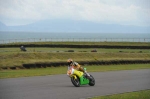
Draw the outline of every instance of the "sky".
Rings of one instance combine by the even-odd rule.
[[[24,25],[36,22],[36,21],[45,20],[69,19],[74,20],[82,20],[94,22],[99,23],[110,24],[129,25],[146,27],[150,26],[150,0],[0,0],[0,22],[1,22],[8,26]]]

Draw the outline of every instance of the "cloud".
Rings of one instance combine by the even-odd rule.
[[[150,26],[150,19],[149,21],[150,13],[150,7],[148,6],[149,0],[0,0],[0,21],[1,21],[8,25],[22,24],[26,24],[41,20],[52,19],[66,19],[81,20],[85,20],[102,23],[113,24],[131,25],[146,26]]]

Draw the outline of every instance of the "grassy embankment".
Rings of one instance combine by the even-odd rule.
[[[67,69],[67,65],[66,67],[59,67],[55,68],[57,67],[44,68],[28,69],[12,70],[1,70],[0,73],[0,78],[9,78],[22,77],[37,76],[53,75],[60,74],[66,74]],[[148,64],[131,64],[133,65],[129,64],[131,65],[110,65],[106,66],[106,65],[99,66],[95,65],[89,66],[83,66],[86,67],[88,72],[100,72],[111,71],[126,70],[144,69],[150,69],[150,65]]]
[[[27,47],[27,52],[21,52],[19,48],[15,48],[11,47],[9,48],[0,48],[0,67],[7,67],[18,66],[22,66],[22,64],[34,63],[57,62],[65,62],[68,58],[72,58],[77,61],[81,61],[86,60],[84,61],[96,60],[94,61],[100,60],[98,61],[105,60],[139,60],[149,60],[150,58],[150,53],[149,49],[113,49],[95,48],[61,48],[39,47]],[[20,45],[29,44],[36,44],[40,45],[47,44],[52,44],[57,45],[57,44],[61,45],[65,44],[66,46],[67,44],[74,45],[109,45],[113,46],[117,45],[122,46],[150,46],[150,43],[148,42],[142,42],[144,43],[138,42],[29,42],[27,43],[17,43],[3,44],[6,45],[13,45],[22,44]],[[99,52],[93,53],[90,51],[94,49],[95,49]],[[74,50],[74,52],[66,52],[69,50]]]
[[[104,96],[97,97],[91,98],[89,99],[150,99],[150,90],[141,90],[143,91],[131,92],[125,93],[112,95]]]
[[[74,49],[76,48],[72,49],[76,52],[64,52],[71,49],[70,48],[27,48],[28,51],[26,52],[21,52],[19,48],[1,48],[0,51],[0,67],[5,67],[18,66],[22,66],[22,64],[29,63],[34,63],[55,62],[67,62],[65,61],[69,58],[71,58],[77,61],[85,61],[96,60],[94,61],[100,60],[98,61],[105,60],[142,60],[149,60],[150,58],[150,51],[142,49],[143,50],[138,49],[132,50],[134,49],[103,49],[97,48],[97,51],[99,51],[95,53],[93,52],[89,52],[93,49]]]

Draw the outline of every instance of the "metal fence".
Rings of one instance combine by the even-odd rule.
[[[29,38],[27,39],[10,39],[0,40],[0,44],[14,43],[29,42],[150,42],[150,38],[98,38],[100,39],[96,38]]]

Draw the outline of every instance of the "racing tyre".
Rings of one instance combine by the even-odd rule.
[[[78,77],[77,78],[76,80],[74,77],[71,77],[71,81],[74,86],[76,87],[80,87],[80,81]]]
[[[90,86],[94,86],[95,84],[95,80],[93,76],[91,74],[90,77],[91,79],[89,83]]]

